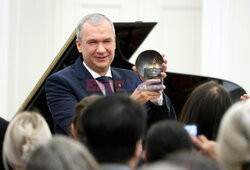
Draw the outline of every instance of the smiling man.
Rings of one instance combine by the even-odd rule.
[[[131,98],[141,103],[146,105],[148,112],[148,127],[154,122],[163,119],[176,119],[176,115],[170,99],[163,93],[160,90],[166,89],[164,85],[159,84],[161,80],[153,79],[143,82],[136,72],[136,68],[134,67],[134,71],[111,67],[111,64],[115,56],[116,42],[114,25],[107,17],[101,14],[96,13],[85,16],[81,19],[76,29],[77,33],[76,45],[78,50],[81,54],[74,64],[62,70],[51,75],[46,82],[46,92],[47,102],[53,118],[54,123],[55,133],[65,134],[69,134],[70,123],[74,113],[74,107],[80,100],[92,94],[97,94],[106,95],[119,92],[131,94]],[[164,79],[166,76],[166,59],[164,59],[163,66],[164,70],[161,74]],[[156,101],[155,99],[160,99]]]

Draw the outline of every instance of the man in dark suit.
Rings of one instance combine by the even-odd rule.
[[[161,80],[153,79],[142,82],[142,81],[136,72],[128,70],[110,67],[111,64],[114,58],[116,45],[115,38],[115,32],[113,23],[108,18],[101,14],[91,14],[84,17],[79,23],[77,27],[77,36],[76,43],[78,50],[81,54],[77,61],[72,65],[52,75],[47,79],[46,86],[46,90],[47,102],[54,121],[55,133],[69,134],[70,121],[72,120],[75,105],[83,98],[92,94],[105,94],[120,92],[125,92],[131,94],[131,98],[143,104],[146,104],[148,111],[148,126],[154,122],[159,120],[168,118],[172,119],[176,119],[176,115],[170,99],[163,93],[158,91],[164,89],[166,86],[159,84]],[[164,79],[166,76],[166,59],[164,59],[163,66],[164,70],[161,74]],[[137,71],[134,66],[134,71]]]
[[[4,169],[2,155],[2,148],[3,150],[2,146],[3,147],[4,136],[7,129],[8,123],[9,122],[0,117],[0,169]]]

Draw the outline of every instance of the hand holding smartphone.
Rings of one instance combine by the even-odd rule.
[[[184,125],[184,129],[189,133],[189,135],[196,137],[197,137],[197,125],[193,125],[195,124],[191,125]]]

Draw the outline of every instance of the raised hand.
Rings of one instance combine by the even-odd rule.
[[[247,101],[250,97],[250,95],[246,94],[243,95],[239,98],[243,101]]]
[[[203,135],[199,135],[197,138],[192,136],[190,136],[192,141],[195,145],[196,147],[200,149],[203,153],[204,154],[208,156],[212,159],[216,161],[217,160],[216,147],[216,142],[214,141],[209,140]]]
[[[165,86],[161,84],[161,80],[159,79],[151,79],[149,80],[148,80],[139,85],[132,94],[131,97],[133,99],[141,103],[141,104],[145,104],[148,101],[154,99],[156,99],[161,96],[161,94],[163,93],[159,92],[165,89]]]

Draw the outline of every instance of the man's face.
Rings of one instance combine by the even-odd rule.
[[[82,43],[77,40],[76,41],[77,47],[79,52],[82,53],[85,62],[87,66],[93,70],[101,75],[107,74],[106,73],[114,58],[115,51],[116,45],[115,40],[115,36],[112,30],[112,28],[110,24],[107,20],[103,20],[101,24],[97,25],[92,25],[87,22],[84,23],[84,30],[82,36]]]

